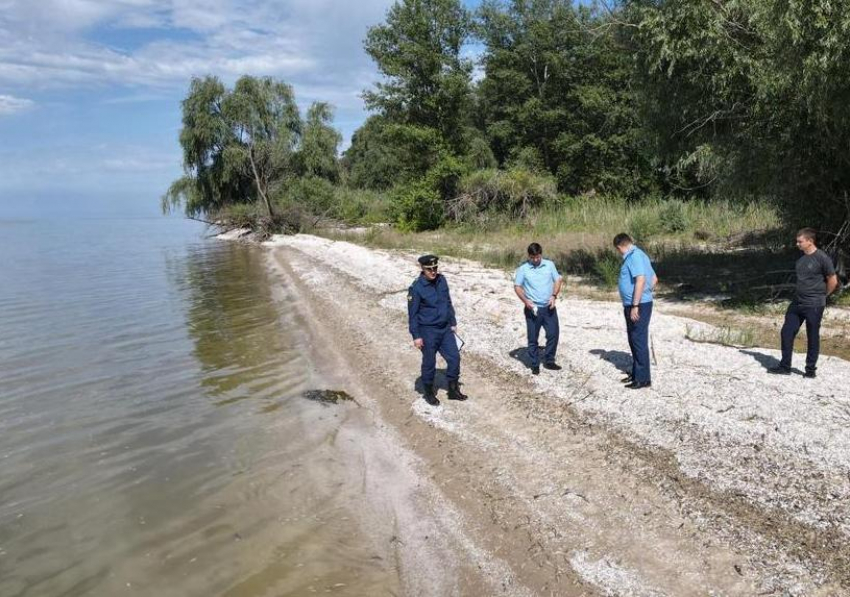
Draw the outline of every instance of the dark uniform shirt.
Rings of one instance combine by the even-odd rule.
[[[422,338],[421,326],[443,327],[447,326],[456,327],[455,311],[452,304],[447,281],[443,275],[438,274],[434,281],[428,281],[424,275],[420,275],[409,288],[408,299],[409,330],[414,339]]]
[[[823,251],[819,249],[809,255],[804,254],[796,263],[796,274],[797,278],[795,302],[801,306],[823,307],[826,303],[826,278],[835,274],[835,270],[831,258]]]

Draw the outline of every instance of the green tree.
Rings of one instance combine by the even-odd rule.
[[[401,169],[403,156],[389,142],[385,134],[387,126],[386,118],[380,115],[372,115],[353,134],[349,148],[344,153],[342,163],[348,174],[348,181],[354,188],[383,189],[389,189],[397,180],[398,173]]]
[[[183,126],[180,133],[184,162],[184,176],[173,183],[162,199],[163,210],[168,211],[182,206],[187,216],[192,217],[215,213],[230,205],[261,201],[269,218],[274,218],[271,196],[293,170],[293,155],[299,146],[302,125],[291,87],[273,79],[242,76],[230,92],[215,76],[192,80],[188,96],[183,102]]]
[[[329,104],[322,102],[316,102],[309,108],[303,132],[303,136],[298,154],[299,169],[303,175],[320,177],[333,182],[339,182],[339,166],[337,158],[338,147],[342,140],[341,134],[330,125],[333,119],[333,111]]]
[[[384,24],[369,28],[364,48],[376,63],[385,80],[363,94],[368,108],[379,111],[389,122],[436,129],[455,152],[462,153],[470,103],[470,82],[472,63],[461,56],[461,50],[470,33],[470,16],[457,0],[400,0],[391,7]]]
[[[246,171],[242,173],[251,177],[257,193],[262,200],[270,217],[274,216],[270,195],[272,184],[278,184],[292,169],[292,158],[298,143],[302,125],[291,87],[270,78],[258,78],[243,76],[236,82],[233,92],[226,97],[223,106],[225,119],[235,132],[237,141],[224,149],[224,157],[235,163],[241,163]]]
[[[646,189],[652,178],[633,93],[630,88],[630,58],[620,44],[609,18],[585,8],[575,9],[571,0],[514,0],[506,3],[486,1],[478,11],[478,33],[485,46],[483,61],[485,76],[477,88],[478,111],[496,157],[501,165],[510,163],[534,169],[541,167],[556,175],[562,190],[573,193],[593,190],[605,193],[634,196]]]
[[[183,153],[184,176],[173,183],[163,197],[162,206],[164,211],[183,207],[188,217],[197,217],[217,210],[229,202],[237,202],[250,196],[250,182],[241,175],[244,165],[225,161],[223,153],[224,149],[236,142],[236,137],[223,114],[222,107],[227,92],[222,82],[213,76],[201,79],[195,78],[191,81],[189,93],[182,103],[182,127],[179,138]]]
[[[829,226],[847,217],[845,199],[850,188],[850,153],[841,148],[850,147],[850,115],[846,109],[850,91],[850,3],[827,0],[798,1],[738,0],[727,2],[657,2],[627,1],[623,15],[636,27],[627,27],[638,64],[639,79],[648,119],[657,137],[658,153],[677,186],[700,187],[715,193],[757,194],[780,197],[795,219]]]

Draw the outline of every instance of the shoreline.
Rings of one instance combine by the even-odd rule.
[[[414,389],[419,360],[408,342],[404,294],[417,273],[413,254],[368,249],[345,242],[301,235],[271,239],[272,259],[289,270],[322,332],[348,366],[350,379],[359,383],[377,422],[420,461],[419,475],[434,485],[430,499],[450,503],[455,523],[451,531],[459,563],[453,586],[463,594],[487,582],[492,594],[706,594],[746,594],[785,590],[799,595],[836,594],[848,586],[850,518],[842,506],[850,495],[850,399],[835,382],[850,375],[850,362],[826,356],[817,380],[767,378],[763,365],[779,351],[693,343],[685,338],[685,327],[706,325],[658,310],[651,325],[657,358],[653,390],[637,393],[622,389],[617,380],[628,359],[620,312],[609,303],[569,297],[559,300],[562,321],[561,372],[531,378],[521,361],[525,331],[507,274],[470,261],[447,259],[445,270],[466,344],[462,377],[470,402],[429,408]],[[505,593],[475,573],[472,562],[495,565]],[[399,545],[401,561],[416,555]]]

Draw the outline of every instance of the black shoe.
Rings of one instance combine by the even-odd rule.
[[[620,380],[621,383],[628,384],[633,382],[634,380],[633,376],[630,374]]]
[[[804,372],[803,377],[805,378],[809,378],[811,379],[816,378],[816,371],[814,370],[808,370],[808,369]]]
[[[625,386],[625,387],[629,389],[638,390],[636,389],[650,388],[652,383],[648,381],[644,382],[633,381]]]
[[[562,369],[562,366],[559,365],[554,362],[549,362],[551,363],[544,363],[543,367],[549,370],[553,370],[557,371]]]
[[[535,375],[539,375],[540,371],[540,367],[538,366],[533,366],[531,369],[532,374]]]
[[[791,368],[780,365],[774,367],[768,368],[767,371],[769,374],[782,375],[791,375]]]
[[[424,393],[423,397],[428,404],[434,406],[438,406],[440,403],[436,396],[435,391],[433,385],[425,385],[424,389]]]
[[[460,390],[458,381],[450,381],[448,384],[448,400],[463,401],[468,400],[468,396],[462,393]]]

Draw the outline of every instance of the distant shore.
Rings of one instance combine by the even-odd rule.
[[[841,385],[850,375],[850,362],[834,357],[823,358],[817,379],[768,377],[764,368],[777,360],[778,350],[737,348],[693,341],[694,329],[712,333],[709,324],[674,316],[661,304],[651,327],[655,361],[652,389],[638,393],[623,389],[618,380],[629,363],[621,312],[616,303],[576,297],[569,287],[558,305],[563,328],[559,358],[565,370],[532,378],[524,362],[524,326],[508,274],[467,260],[445,259],[441,264],[451,287],[464,346],[462,383],[471,400],[463,404],[446,403],[435,409],[427,406],[414,387],[420,360],[407,335],[405,292],[417,273],[412,252],[376,250],[306,235],[275,237],[266,244],[277,267],[286,268],[315,313],[315,325],[324,330],[363,387],[378,424],[396,433],[406,448],[422,460],[421,479],[434,485],[433,511],[421,513],[441,529],[442,540],[455,545],[454,586],[515,594],[617,594],[654,595],[755,594],[766,590],[811,595],[838,594],[850,585],[850,515],[845,506],[850,495],[850,395]],[[400,560],[415,568],[415,557],[399,544]]]

